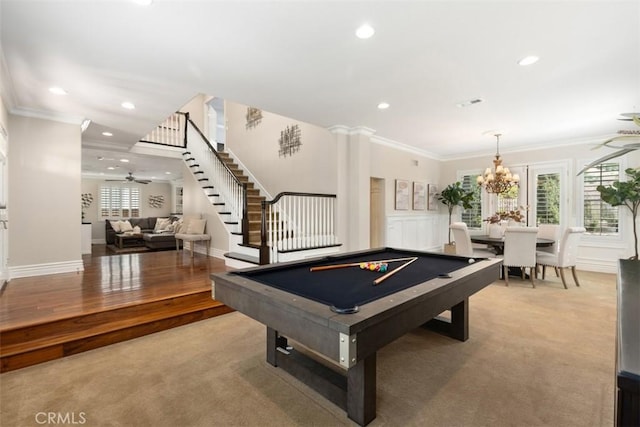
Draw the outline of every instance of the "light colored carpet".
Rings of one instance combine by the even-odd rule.
[[[583,287],[564,290],[559,280],[553,276],[533,290],[528,283],[512,278],[509,288],[499,281],[470,298],[470,338],[465,344],[419,328],[378,352],[377,417],[369,426],[609,426],[613,425],[615,332],[615,275],[579,272]],[[38,426],[44,412],[73,416],[87,426],[330,426],[355,425],[344,412],[287,374],[265,363],[265,327],[237,312],[141,338],[0,375],[1,426]]]

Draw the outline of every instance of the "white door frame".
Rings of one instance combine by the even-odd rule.
[[[5,129],[0,124],[0,290],[10,279],[8,269],[8,253],[9,249],[8,222],[9,217],[8,210],[8,137]]]

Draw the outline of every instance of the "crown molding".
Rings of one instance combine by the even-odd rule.
[[[48,120],[70,124],[76,125],[80,126],[85,118],[81,116],[38,110],[26,108],[19,107],[10,109],[11,114],[25,117],[41,119]]]
[[[418,155],[434,160],[442,160],[441,156],[431,152],[396,141],[382,137],[378,136],[372,136],[371,142],[374,143],[392,148]]]

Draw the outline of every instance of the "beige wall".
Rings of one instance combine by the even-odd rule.
[[[42,264],[74,262],[81,260],[81,206],[80,202],[81,186],[81,130],[79,125],[69,124],[48,120],[9,115],[9,130],[10,134],[9,191],[11,227],[9,229],[9,268]]]
[[[253,129],[245,129],[247,106],[231,102],[225,102],[225,116],[228,123],[226,138],[226,146],[256,178],[264,189],[273,197],[283,191],[309,192],[335,194],[337,183],[336,142],[332,134],[326,129],[264,111],[261,123]],[[301,131],[301,144],[299,151],[290,156],[279,156],[279,139],[282,132],[287,126],[298,125]]]

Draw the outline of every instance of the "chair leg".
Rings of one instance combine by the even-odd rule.
[[[566,289],[568,289],[566,283],[564,273],[564,269],[562,268],[559,269],[561,279],[564,287]]]
[[[545,280],[546,266],[547,265],[542,265],[542,280]]]
[[[180,245],[179,242],[180,242],[177,238],[176,240],[176,250],[178,253],[180,249]]]
[[[556,277],[559,277],[559,269],[558,267],[554,267],[555,273],[556,273]]]
[[[508,267],[503,265],[503,273],[505,282],[505,286],[508,286],[508,278],[509,276]]]
[[[534,277],[534,272],[535,268],[534,267],[530,267],[530,272],[529,272],[531,283],[533,287],[534,288],[535,288]]]
[[[573,277],[575,282],[578,287],[580,286],[577,276],[576,271],[576,267],[574,266],[571,267]]]

